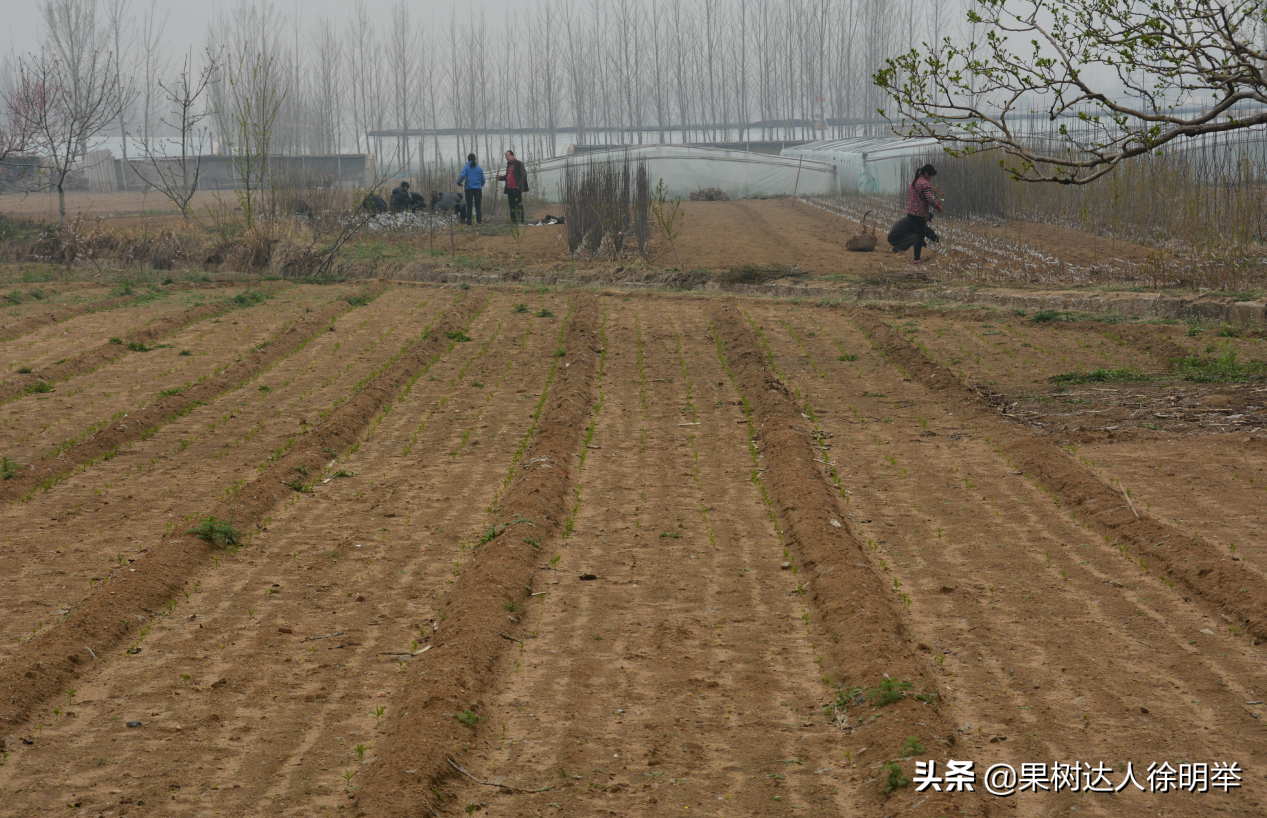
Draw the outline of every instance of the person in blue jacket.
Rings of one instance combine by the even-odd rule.
[[[477,163],[477,157],[473,152],[467,156],[468,162],[463,168],[456,184],[464,186],[466,203],[466,224],[470,226],[473,213],[476,223],[482,224],[482,189],[485,183],[485,173]]]

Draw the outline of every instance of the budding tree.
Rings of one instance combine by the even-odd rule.
[[[1267,123],[1267,48],[1261,45],[1267,16],[1262,0],[975,0],[967,13],[971,31],[985,31],[982,40],[956,41],[947,36],[937,49],[927,45],[890,60],[872,79],[891,96],[893,108],[879,111],[902,133],[939,138],[954,150],[1000,148],[1011,158],[1004,164],[1017,180],[1084,184],[1111,172],[1119,162],[1154,151],[1181,137],[1238,130]],[[1019,122],[1034,109],[1059,126],[1059,145],[1047,148],[1026,139]]]

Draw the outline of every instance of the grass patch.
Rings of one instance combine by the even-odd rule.
[[[231,299],[233,303],[240,307],[248,307],[261,303],[271,297],[267,293],[256,290],[247,290],[233,296]]]
[[[1177,359],[1174,363],[1175,372],[1186,380],[1195,382],[1214,383],[1243,382],[1267,378],[1267,363],[1255,361],[1237,362],[1238,352],[1228,343],[1218,356],[1210,358],[1188,357]]]
[[[1106,369],[1102,368],[1086,372],[1074,371],[1051,376],[1048,380],[1053,383],[1064,384],[1076,384],[1106,382],[1135,382],[1151,380],[1153,376],[1129,368],[1115,369]]]
[[[869,703],[874,707],[881,707],[898,702],[906,697],[906,692],[912,689],[913,685],[908,681],[900,681],[886,677],[881,682],[879,686],[868,691],[867,695]]]
[[[203,519],[199,525],[186,531],[187,534],[192,534],[210,543],[229,546],[235,546],[240,544],[240,534],[230,521],[222,520],[212,516]]]
[[[885,775],[883,788],[883,792],[888,793],[900,788],[907,786],[911,783],[911,779],[905,776],[900,766],[896,762],[890,761],[880,767],[881,772]]]

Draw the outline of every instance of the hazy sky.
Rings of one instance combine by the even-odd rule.
[[[239,2],[192,2],[188,0],[153,0],[160,17],[165,13],[169,15],[166,31],[172,54],[179,53],[192,46],[197,50],[203,44],[209,21],[221,9],[233,9]],[[22,53],[34,50],[42,31],[39,12],[36,0],[0,0],[0,18],[8,29],[0,49]],[[464,0],[459,4],[429,0],[408,0],[409,13],[416,20],[438,19],[447,20],[455,4],[460,16],[465,16],[468,10],[484,10],[490,19],[514,9],[525,9],[527,4],[513,0]],[[273,4],[277,10],[293,16],[297,13],[306,19],[324,15],[334,20],[347,19],[351,15],[352,3],[347,0],[305,0],[298,2],[277,1]],[[364,8],[383,31],[391,17],[392,0],[367,0]],[[132,13],[139,20],[150,4],[150,0],[132,0]]]

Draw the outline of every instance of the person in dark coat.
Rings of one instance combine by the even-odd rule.
[[[379,193],[370,193],[364,199],[361,205],[362,209],[375,214],[380,214],[388,211],[388,204]]]
[[[471,217],[473,212],[476,223],[482,223],[482,189],[485,183],[485,175],[483,169],[478,165],[476,156],[473,152],[467,156],[468,161],[458,178],[457,184],[464,187],[466,202],[466,223],[471,225]]]
[[[409,192],[410,203],[409,208],[410,212],[421,212],[427,208],[427,200],[418,192],[411,190]]]
[[[451,191],[443,193],[433,190],[431,197],[431,206],[434,211],[441,212],[452,212],[462,221],[466,221],[466,210],[462,195]]]
[[[410,206],[409,182],[401,182],[400,186],[392,190],[390,196],[390,210],[394,213],[400,213],[409,210]]]
[[[914,264],[921,264],[921,251],[929,240],[936,242],[940,240],[928,225],[928,221],[932,214],[931,209],[942,210],[942,205],[933,194],[931,180],[938,173],[933,165],[927,164],[918,170],[915,178],[908,188],[908,199],[905,217],[894,224],[888,235],[888,241],[896,254],[914,246]]]
[[[505,157],[507,164],[504,172],[496,177],[497,181],[505,182],[504,192],[507,196],[509,208],[509,218],[511,223],[524,224],[524,214],[522,200],[522,195],[528,191],[528,179],[526,169],[522,161],[518,160],[512,150],[506,150]]]

